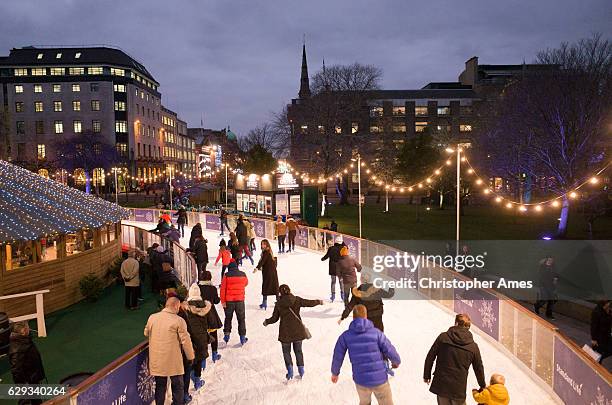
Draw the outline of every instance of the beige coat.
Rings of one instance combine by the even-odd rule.
[[[126,287],[137,287],[140,285],[139,268],[139,262],[135,258],[129,257],[122,262],[120,272],[123,279]]]
[[[252,239],[256,238],[256,236],[253,224],[249,221],[245,221],[245,225],[247,229],[247,234],[250,239]]]
[[[182,351],[188,360],[194,360],[194,351],[191,339],[187,329],[186,322],[182,318],[166,308],[161,311],[150,316],[144,330],[144,335],[149,338],[149,370],[151,375],[156,376],[172,376],[184,374]]]
[[[287,231],[287,227],[285,223],[283,222],[276,222],[275,224],[276,234],[277,236],[282,235],[286,235]]]

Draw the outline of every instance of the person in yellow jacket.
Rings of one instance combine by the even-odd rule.
[[[283,220],[282,216],[278,215],[277,220],[275,224],[275,230],[277,238],[278,246],[278,253],[285,253],[285,240],[287,232],[287,225]]]
[[[479,404],[486,405],[505,405],[509,404],[509,395],[505,385],[505,376],[498,374],[493,374],[490,381],[490,385],[479,391],[475,389],[472,392],[474,400]]]

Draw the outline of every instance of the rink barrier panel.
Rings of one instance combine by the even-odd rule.
[[[607,370],[587,356],[578,345],[565,336],[554,326],[516,302],[496,291],[483,289],[475,289],[468,292],[450,289],[418,289],[418,293],[434,302],[437,306],[451,314],[466,312],[471,316],[472,323],[482,337],[498,346],[500,350],[508,355],[534,380],[544,384],[548,392],[564,403],[574,405],[608,404],[612,398],[611,375]],[[342,236],[354,256],[367,268],[375,255],[387,255],[402,251],[380,243],[317,228],[301,226],[296,239],[296,246],[322,253],[334,242],[336,236]],[[130,360],[147,350],[147,342],[143,343],[111,363],[78,386],[68,395],[46,403],[55,404],[84,404],[77,399],[93,387],[105,387],[100,381],[105,381],[119,369],[132,367]],[[128,225],[122,225],[122,238],[129,246],[144,249],[162,238],[143,229]],[[196,280],[195,262],[180,245],[173,244],[172,249],[175,259],[175,266],[181,280],[188,283]],[[427,277],[437,280],[455,278],[468,280],[464,276],[452,270],[436,266],[418,268],[415,277]],[[188,219],[190,227],[197,219],[207,231],[220,231],[219,215],[206,213],[188,213]],[[130,209],[130,220],[151,223],[153,229],[161,212],[168,210]],[[256,232],[258,238],[275,239],[274,221],[258,218],[253,221],[258,225]],[[127,385],[126,389],[129,394],[125,404],[145,404],[139,396],[138,388]],[[390,269],[382,275],[396,280],[406,275],[396,269]],[[236,216],[228,216],[228,222],[231,229],[235,228]],[[145,377],[140,369],[138,378],[134,384],[141,384]]]

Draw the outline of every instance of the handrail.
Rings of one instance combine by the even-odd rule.
[[[37,319],[37,332],[39,337],[45,337],[47,336],[45,319],[43,295],[50,292],[50,290],[46,289],[45,290],[41,290],[29,292],[0,296],[0,300],[6,300],[10,299],[26,297],[30,296],[35,295],[36,305],[36,312],[34,313],[11,318],[8,319],[14,322],[26,321],[33,319]]]
[[[0,300],[23,297],[38,294],[42,294],[50,292],[51,291],[47,289],[45,290],[41,290],[23,293],[14,294],[2,296],[0,296]]]

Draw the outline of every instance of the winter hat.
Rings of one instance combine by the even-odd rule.
[[[340,244],[344,243],[343,242],[343,237],[341,235],[337,235],[335,239],[335,243]]]
[[[188,296],[187,300],[189,301],[193,301],[202,300],[200,290],[197,284],[193,283],[190,287],[188,292]]]
[[[349,254],[349,250],[347,246],[343,246],[340,251],[340,255],[343,256],[348,256]]]
[[[291,293],[290,287],[287,285],[285,284],[283,284],[279,286],[279,291],[280,295],[287,295]]]
[[[157,246],[155,250],[156,250],[156,252],[160,253],[164,253],[165,251],[164,247],[160,245],[158,246]]]
[[[235,260],[233,259],[229,262],[228,266],[228,270],[237,269],[238,267],[238,266]]]

